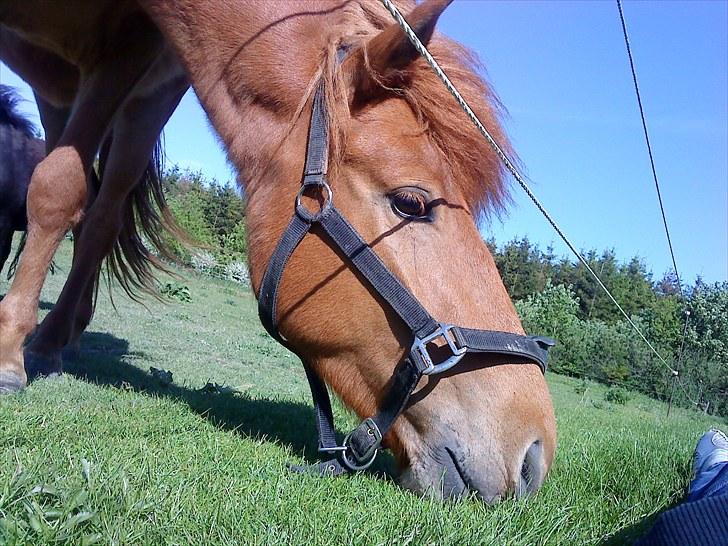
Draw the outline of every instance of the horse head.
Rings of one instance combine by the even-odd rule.
[[[480,214],[499,209],[507,195],[505,177],[497,157],[395,23],[340,39],[331,50],[318,79],[325,82],[330,146],[327,177],[333,193],[332,202],[401,284],[438,320],[470,328],[523,334],[521,323],[476,225]],[[537,490],[551,465],[556,441],[554,412],[546,383],[537,365],[524,365],[522,357],[490,354],[466,354],[457,367],[444,374],[421,378],[404,411],[383,440],[394,452],[401,470],[401,484],[416,491],[456,497],[471,490],[487,501]],[[294,251],[281,275],[277,306],[277,326],[284,342],[362,418],[375,414],[395,379],[395,371],[412,345],[412,332],[323,229],[314,226]],[[505,149],[510,150],[499,123],[498,100],[476,70],[472,58],[464,48],[434,32],[436,21],[449,1],[429,0],[412,9],[406,18]],[[264,192],[258,182],[249,195],[250,246],[253,283],[258,291],[276,239],[291,215],[294,192],[286,199],[289,186],[271,183]],[[300,180],[306,147],[308,117],[303,115],[269,171],[278,180]],[[315,208],[330,197],[319,194],[308,199]],[[334,57],[343,50],[349,52],[341,63]]]

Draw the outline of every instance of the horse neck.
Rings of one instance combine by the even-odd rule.
[[[236,166],[248,197],[254,195],[263,182],[270,184],[271,172],[280,172],[282,142],[290,132],[293,118],[322,62],[322,55],[330,38],[324,29],[335,27],[342,14],[327,2],[255,2],[239,10],[219,9],[219,4],[164,1],[160,0],[143,1],[142,3],[177,50],[203,107],[225,146],[230,160]]]
[[[235,166],[248,201],[247,215],[251,277],[256,287],[277,239],[290,218],[303,167],[310,106],[299,113],[300,106],[310,95],[313,80],[319,70],[329,44],[339,37],[331,34],[344,24],[346,3],[284,1],[278,2],[260,1],[237,11],[219,9],[219,3],[198,3],[163,0],[141,0],[140,2],[176,49],[203,107],[225,146],[229,159]]]

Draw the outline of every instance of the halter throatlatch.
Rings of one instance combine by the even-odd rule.
[[[295,202],[295,212],[272,255],[262,280],[259,296],[259,315],[266,330],[285,346],[289,346],[278,331],[277,314],[277,294],[285,267],[294,250],[314,225],[319,226],[327,236],[327,242],[341,252],[349,262],[367,281],[370,286],[400,318],[412,333],[412,345],[396,369],[377,413],[364,421],[345,437],[341,445],[337,442],[330,400],[325,384],[307,363],[303,363],[313,398],[319,437],[319,451],[333,456],[331,460],[308,466],[292,466],[293,470],[333,475],[365,469],[372,464],[382,444],[382,439],[405,408],[411,394],[423,375],[437,375],[455,367],[467,352],[520,356],[525,364],[537,364],[545,374],[549,348],[555,344],[553,339],[537,336],[526,336],[505,332],[471,329],[437,322],[391,271],[333,205],[333,192],[326,179],[328,156],[328,119],[323,79],[315,91],[310,124],[303,181]],[[318,211],[312,213],[300,203],[304,192],[313,188],[320,190],[323,201]],[[436,358],[430,351],[433,345],[438,345]]]

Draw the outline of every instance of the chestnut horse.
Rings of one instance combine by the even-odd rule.
[[[303,168],[313,94],[320,81],[325,81],[330,141],[328,178],[336,196],[336,206],[400,280],[432,314],[445,321],[481,329],[520,333],[524,331],[476,225],[478,214],[499,208],[507,197],[505,175],[497,158],[377,0],[258,2],[162,0],[88,1],[92,9],[74,11],[65,5],[54,18],[30,21],[28,2],[23,4],[24,19],[0,2],[0,21],[15,28],[26,26],[22,36],[59,49],[65,13],[78,17],[65,28],[80,37],[78,21],[99,9],[95,24],[117,26],[132,34],[121,66],[102,67],[85,94],[67,126],[87,124],[101,106],[94,93],[113,93],[109,82],[116,82],[113,101],[103,103],[104,122],[121,105],[141,65],[148,65],[163,46],[156,29],[174,50],[239,174],[246,193],[251,277],[257,294],[264,270],[291,215]],[[422,379],[406,408],[384,439],[401,467],[401,484],[415,491],[454,496],[471,490],[486,501],[538,489],[551,465],[556,445],[555,419],[548,388],[539,368],[507,357],[466,355],[460,372]],[[283,275],[278,298],[278,327],[288,346],[360,416],[372,416],[411,340],[404,324],[318,230],[296,248]],[[33,306],[59,232],[79,218],[90,156],[79,153],[85,143],[74,130],[34,174],[28,210],[54,203],[55,224],[43,223],[20,261],[23,275],[0,306],[0,373],[15,374],[22,359],[20,340],[34,325],[19,310]],[[505,146],[498,102],[467,49],[432,31],[449,0],[427,0],[419,5],[402,0],[407,19],[495,137]],[[351,51],[340,66],[336,58],[340,45]],[[140,6],[157,27],[150,28],[135,7]],[[107,44],[117,34],[106,29]]]
[[[165,230],[182,236],[170,216],[162,193],[157,142],[160,131],[189,86],[179,63],[149,20],[137,7],[121,4],[109,20],[103,5],[78,2],[74,5],[39,2],[20,5],[0,2],[0,57],[34,88],[41,118],[46,131],[48,156],[33,173],[28,200],[28,240],[14,282],[0,309],[0,392],[11,392],[25,385],[26,376],[48,375],[61,372],[61,350],[67,345],[75,348],[92,315],[102,260],[108,256],[108,277],[115,276],[133,298],[139,289],[154,289],[150,264],[165,269],[143,243],[141,235],[164,257],[172,257],[160,233]],[[23,353],[22,344],[27,334],[35,328],[37,299],[47,270],[47,256],[52,256],[62,236],[71,228],[75,231],[73,266],[56,305],[44,320]],[[103,171],[102,182],[91,164],[99,152],[99,170]],[[83,27],[86,40],[79,40],[76,32]],[[86,15],[83,21],[74,17],[82,12]]]

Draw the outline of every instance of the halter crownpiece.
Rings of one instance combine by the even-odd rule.
[[[484,353],[522,357],[524,364],[536,363],[545,374],[549,348],[555,344],[555,340],[540,336],[526,336],[505,332],[471,329],[436,321],[414,296],[387,267],[373,250],[339,212],[333,203],[334,193],[326,179],[329,145],[324,82],[322,78],[314,95],[302,185],[296,197],[294,214],[273,252],[262,280],[258,303],[260,319],[271,336],[288,348],[287,341],[279,334],[277,318],[277,295],[285,267],[294,250],[314,225],[319,226],[326,235],[330,245],[340,251],[371,287],[403,321],[412,334],[412,345],[394,372],[389,388],[376,415],[366,419],[345,437],[341,445],[337,442],[329,394],[323,381],[304,360],[303,364],[312,393],[319,437],[319,452],[335,455],[331,460],[312,465],[291,466],[292,470],[334,475],[365,469],[372,464],[382,444],[382,439],[402,412],[422,376],[440,374],[456,366],[467,353]],[[301,204],[301,196],[312,187],[322,191],[323,202],[317,212],[311,212]],[[428,347],[438,341],[442,341],[438,354],[447,348],[449,355],[437,361]]]

